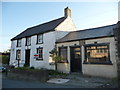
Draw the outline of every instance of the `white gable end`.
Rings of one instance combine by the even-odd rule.
[[[68,16],[62,23],[55,28],[56,31],[76,31],[76,27],[74,23],[73,22],[72,18]]]

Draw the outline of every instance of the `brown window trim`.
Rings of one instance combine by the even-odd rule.
[[[63,47],[58,47],[59,52],[58,53],[59,57],[60,55],[60,49],[65,48],[66,50],[66,54],[67,57],[68,55],[68,51],[67,50],[68,50],[67,46],[61,46]],[[57,63],[68,63],[68,58],[66,57],[66,58],[66,60],[62,60]]]

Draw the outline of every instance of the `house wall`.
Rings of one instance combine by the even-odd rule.
[[[101,43],[110,43],[110,48],[109,46],[110,52],[110,60],[112,61],[112,65],[95,64],[83,64],[84,58],[85,58],[84,55],[84,45],[81,46],[82,53],[81,51],[82,57],[82,73],[85,75],[96,76],[105,77],[112,78],[117,77],[117,73],[116,60],[116,51],[114,37],[108,37],[110,38],[105,38],[95,39],[85,40],[85,44],[93,44],[94,42]],[[58,66],[58,70],[64,72],[69,73],[70,71],[70,50],[69,46],[74,46],[74,44],[78,45],[80,44],[79,41],[73,41],[73,42],[57,43],[57,47],[62,47],[62,45],[67,46],[68,46],[68,57],[67,55],[68,59],[68,63],[69,61],[68,65],[60,63]]]
[[[49,54],[49,52],[54,48],[55,44],[55,36],[54,32],[50,32],[48,33],[44,33],[43,36],[43,44],[37,44],[36,46],[36,42],[37,36],[33,36],[32,39],[32,44],[33,42],[31,49],[31,60],[30,58],[31,62],[30,60],[30,66],[33,66],[37,68],[41,68],[54,69],[54,66],[50,66],[49,64],[50,60],[49,57],[50,59]],[[34,55],[35,55],[37,51],[36,52],[36,48],[40,47],[38,46],[43,47],[43,62],[42,60],[38,60],[34,59]]]
[[[17,41],[15,40],[11,42],[11,46],[10,57],[10,62],[9,63],[14,65],[16,62],[17,64],[16,59],[16,45]]]
[[[68,16],[61,24],[60,22],[60,26],[59,24],[55,29],[55,30],[60,31],[76,31],[77,30],[75,25],[71,17]]]
[[[50,66],[49,63],[50,61],[49,52],[54,48],[55,44],[55,32],[51,32],[47,33],[44,33],[43,36],[43,44],[36,44],[37,40],[37,35],[32,36],[31,39],[31,45],[29,46],[25,46],[26,38],[22,38],[21,47],[16,47],[17,45],[17,40],[12,41],[11,44],[11,49],[10,64],[16,63],[14,64],[17,64],[18,63],[16,59],[16,50],[20,49],[21,51],[21,57],[20,64],[22,67],[25,63],[25,51],[26,49],[30,49],[30,67],[33,66],[36,68],[43,68],[54,69],[54,66]],[[34,58],[34,54],[35,55],[37,51],[36,51],[39,46],[42,47],[43,47],[43,61],[41,60],[37,60]]]
[[[96,39],[90,40],[86,40],[86,44],[90,44],[95,42],[100,43],[110,43],[110,48],[109,46],[110,52],[110,60],[111,60],[113,65],[106,65],[96,64],[98,65],[92,64],[83,64],[83,74],[94,76],[100,76],[112,78],[117,77],[117,73],[116,60],[116,52],[115,45],[115,41],[113,37],[109,37],[111,38],[106,38]],[[83,58],[82,62],[84,60],[84,56]]]

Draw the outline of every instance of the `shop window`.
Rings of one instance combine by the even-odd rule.
[[[90,45],[85,45],[85,56],[84,65],[85,63],[88,64],[111,64],[109,52],[109,44],[92,44]]]

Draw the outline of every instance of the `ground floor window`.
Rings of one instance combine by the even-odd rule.
[[[21,58],[21,50],[17,50],[16,53],[16,60],[20,60]]]
[[[37,48],[38,59],[37,57],[36,60],[43,60],[43,48]]]
[[[111,64],[109,52],[109,44],[88,44],[90,45],[85,45],[85,58],[84,63],[85,63],[88,64],[86,63],[93,64]]]
[[[61,58],[63,59],[59,62],[68,62],[67,59],[67,47],[59,47],[59,56],[63,57]]]

